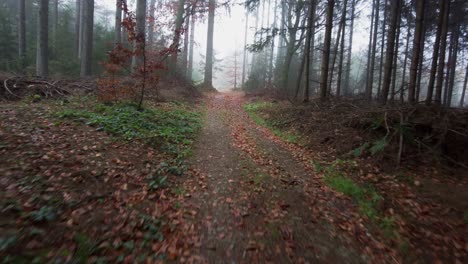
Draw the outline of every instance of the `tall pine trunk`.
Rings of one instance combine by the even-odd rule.
[[[327,96],[328,73],[330,54],[331,36],[333,24],[333,17],[335,1],[333,0],[328,0],[327,5],[327,14],[326,19],[325,32],[324,47],[322,53],[321,73],[320,88],[320,99],[325,100]]]
[[[450,1],[446,0],[448,1],[444,1],[445,6],[444,10],[442,27],[441,36],[440,42],[439,61],[437,72],[436,91],[434,101],[437,104],[441,104],[442,92],[442,88],[444,76],[445,58],[447,42],[447,37],[449,17],[450,7]]]
[[[403,67],[402,80],[400,87],[400,102],[403,103],[404,101],[405,90],[406,74],[408,57],[409,50],[408,52],[409,47],[410,33],[410,28],[408,28],[407,31],[406,41],[405,54]]]
[[[437,66],[439,55],[439,51],[441,35],[445,12],[446,2],[448,1],[444,0],[439,0],[439,15],[437,28],[436,37],[434,42],[432,58],[431,68],[428,87],[427,86],[426,104],[430,104],[432,101],[432,96],[433,98],[435,79],[437,70]]]
[[[136,33],[137,37],[141,40],[140,42],[134,41],[133,48],[136,53],[132,59],[132,71],[133,73],[137,72],[138,68],[143,65],[144,59],[145,53],[144,55],[145,41],[145,34],[146,12],[146,0],[137,0],[136,15]]]
[[[48,22],[49,4],[49,0],[40,0],[39,5],[39,12],[38,35],[38,42],[36,64],[36,75],[42,78],[47,78],[48,74]]]
[[[383,73],[383,63],[384,53],[385,41],[385,37],[387,18],[387,6],[388,8],[387,0],[385,0],[384,5],[384,15],[382,27],[382,31],[381,42],[380,53],[379,72],[379,77],[377,91],[377,97],[380,97],[382,81]]]
[[[422,58],[420,58],[421,48],[422,48],[420,43],[424,41],[423,36],[424,16],[425,0],[416,0],[416,21],[414,37],[413,42],[413,48],[411,64],[410,69],[410,79],[408,89],[408,100],[410,103],[414,103],[416,98],[415,94],[417,77],[417,72],[419,63]]]
[[[214,56],[213,52],[214,30],[214,23],[216,3],[216,0],[209,0],[209,7],[208,22],[207,41],[205,69],[204,76],[204,84],[205,88],[211,89],[213,87],[212,83],[213,75],[213,66]]]
[[[94,17],[94,0],[83,0],[85,4],[84,5],[84,23],[85,21],[83,32],[83,42],[81,62],[81,77],[87,77],[92,75],[92,63],[93,41]]]
[[[398,15],[400,11],[401,0],[396,0],[391,7],[391,19],[387,39],[387,45],[385,61],[384,72],[384,76],[381,96],[380,101],[382,104],[386,104],[387,102],[390,85],[393,62],[394,57],[395,41],[396,30],[398,25]]]
[[[367,60],[366,73],[366,77],[365,82],[366,80],[365,91],[364,90],[366,96],[367,96],[369,81],[368,83],[370,72],[371,59],[372,51],[372,47],[373,33],[375,29],[374,28],[374,20],[376,9],[375,10],[376,1],[379,1],[377,0],[372,0],[372,8],[370,26],[369,38],[367,54]]]
[[[190,81],[192,80],[193,68],[193,57],[195,36],[195,22],[194,9],[195,7],[193,5],[192,10],[190,24],[190,30],[189,49],[189,54],[187,72],[187,77]]]
[[[183,28],[184,16],[184,10],[185,0],[179,0],[178,3],[176,14],[175,24],[175,28],[174,33],[172,45],[173,52],[171,56],[171,67],[173,72],[176,72],[177,68],[177,62],[179,49],[181,32],[182,32]]]
[[[352,52],[353,40],[354,26],[355,6],[355,1],[357,0],[352,0],[351,7],[351,15],[350,19],[351,19],[349,32],[349,38],[347,58],[346,72],[344,86],[345,90],[345,94],[350,94],[351,89],[350,88],[350,78],[351,66]]]
[[[182,71],[180,72],[186,73],[188,68],[188,58],[189,40],[189,36],[190,16],[190,9],[191,8],[187,7],[185,15],[184,30],[184,44],[183,48],[181,65]]]
[[[78,58],[81,59],[82,55],[82,53],[84,38],[85,18],[84,20],[85,4],[86,0],[80,0],[79,24],[78,41]]]
[[[152,46],[154,41],[154,37],[155,19],[155,13],[156,7],[155,9],[156,1],[157,0],[151,0],[148,12],[148,39],[147,41],[148,45]]]
[[[465,74],[464,85],[463,83],[462,94],[460,100],[460,107],[464,107],[464,103],[467,86],[468,78],[468,63],[467,65]]]
[[[305,48],[306,64],[306,75],[303,102],[309,102],[310,86],[310,73],[311,61],[313,61],[314,52],[313,47],[314,49],[315,27],[314,28],[315,22],[316,4],[316,0],[312,0],[309,9],[306,38]]]
[[[374,28],[372,46],[371,56],[371,60],[370,65],[368,70],[369,72],[369,76],[367,81],[368,83],[366,87],[366,97],[369,102],[372,98],[373,88],[374,79],[375,63],[376,51],[377,43],[378,29],[379,19],[380,9],[379,11],[380,5],[380,0],[376,0],[376,4],[375,9],[376,9],[375,14]]]
[[[244,35],[244,42],[243,57],[242,72],[241,87],[244,88],[247,65],[247,37],[248,29],[249,13],[247,9],[246,10],[245,18]]]
[[[338,73],[336,96],[340,96],[341,94],[341,90],[342,74],[343,68],[344,52],[345,46],[344,48],[345,39],[346,19],[347,0],[344,0],[343,6],[342,21],[341,20],[342,26],[340,54],[340,59]]]
[[[122,15],[121,0],[116,0],[116,4],[115,23],[115,27],[114,46],[122,42],[122,30],[121,25],[122,19]]]
[[[455,81],[456,70],[457,62],[456,64],[457,59],[459,44],[459,32],[460,30],[458,25],[454,28],[454,32],[452,32],[453,36],[452,49],[451,47],[452,51],[449,61],[450,77],[448,80],[447,99],[446,105],[450,107],[452,103],[453,90]]]
[[[26,64],[26,17],[25,10],[26,12],[25,4],[25,0],[19,0],[19,4],[18,25],[18,52],[20,64],[21,71],[24,73],[25,72]]]

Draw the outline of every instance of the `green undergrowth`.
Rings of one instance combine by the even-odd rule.
[[[277,136],[283,140],[290,143],[301,144],[301,137],[297,134],[291,131],[287,130],[281,128],[281,122],[269,120],[264,118],[260,115],[260,112],[274,107],[274,103],[268,102],[256,102],[250,103],[244,105],[245,110],[253,121],[258,125],[263,126],[269,129]]]
[[[366,216],[373,222],[379,226],[386,238],[397,238],[398,236],[395,225],[395,218],[383,216],[380,211],[379,213],[378,207],[383,198],[376,191],[371,185],[366,186],[362,186],[356,183],[346,175],[346,171],[352,171],[357,168],[355,163],[351,161],[338,160],[328,165],[323,165],[317,162],[314,162],[315,171],[324,175],[324,180],[326,184],[335,190],[352,198],[354,202],[358,205],[360,213]]]
[[[191,147],[197,133],[201,127],[202,123],[202,112],[182,103],[168,103],[155,107],[148,107],[138,111],[136,104],[120,104],[106,105],[97,103],[84,108],[75,108],[72,104],[56,112],[55,116],[61,119],[70,120],[88,125],[96,128],[96,130],[102,130],[117,138],[129,141],[134,140],[141,140],[169,155],[171,159],[160,163],[158,167],[162,175],[169,172],[175,175],[181,175],[185,170],[184,160],[191,155],[192,151]],[[160,182],[165,180],[158,178],[159,182],[155,182],[154,186],[162,186]]]

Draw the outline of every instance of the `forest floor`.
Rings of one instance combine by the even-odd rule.
[[[446,261],[462,263],[466,261],[468,248],[464,239],[466,232],[466,219],[461,219],[466,202],[456,201],[450,204],[418,203],[411,180],[410,187],[388,176],[382,186],[403,195],[395,197],[380,193],[380,189],[362,188],[340,175],[353,166],[346,162],[323,163],[319,154],[298,143],[298,136],[269,126],[247,108],[249,101],[240,93],[215,93],[208,95],[198,107],[175,103],[163,103],[153,106],[146,112],[136,112],[130,108],[116,109],[84,100],[68,100],[27,104],[23,102],[2,104],[0,111],[0,257],[4,263],[57,262],[84,263],[143,263],[166,262],[195,263],[388,263]],[[445,186],[463,198],[463,184]],[[401,204],[403,206],[380,212],[381,203]],[[404,222],[399,216],[414,215],[413,222]]]

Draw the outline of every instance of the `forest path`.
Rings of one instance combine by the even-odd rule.
[[[294,158],[293,154],[270,136],[267,130],[254,124],[242,108],[244,99],[241,94],[229,93],[210,95],[206,101],[207,109],[205,124],[196,143],[191,165],[198,172],[198,176],[203,182],[200,188],[192,192],[192,202],[199,211],[195,220],[199,226],[201,243],[199,255],[210,263],[314,263],[318,262],[347,263],[359,263],[365,261],[353,239],[340,233],[332,223],[333,213],[345,209],[328,199],[321,189],[320,183],[310,181],[310,172]]]

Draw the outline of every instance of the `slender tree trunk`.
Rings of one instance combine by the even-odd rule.
[[[349,94],[350,88],[350,78],[352,53],[353,39],[354,26],[355,6],[355,1],[357,0],[352,0],[351,7],[351,17],[349,38],[347,60],[346,72],[344,86],[345,90],[345,94]]]
[[[312,0],[309,9],[306,38],[305,48],[306,66],[306,75],[303,102],[309,102],[310,78],[310,72],[311,60],[313,60],[314,51],[313,50],[314,47],[312,43],[314,39],[315,35],[315,30],[314,26],[315,22],[316,4],[316,0]]]
[[[156,1],[157,0],[151,0],[148,12],[149,13],[148,18],[148,39],[147,41],[150,46],[152,46],[154,42],[154,36],[155,18],[155,13],[156,7],[155,9]]]
[[[191,8],[187,7],[185,15],[184,38],[184,44],[183,48],[181,65],[182,69],[182,72],[185,73],[187,72],[188,64],[188,54],[189,36],[190,16],[190,9]]]
[[[442,92],[442,88],[444,76],[445,58],[447,42],[447,37],[449,17],[450,7],[450,1],[444,1],[445,6],[444,11],[442,28],[440,45],[438,71],[437,75],[436,90],[434,101],[437,105],[441,104]]]
[[[368,70],[370,71],[369,74],[368,83],[366,91],[366,97],[369,102],[372,98],[373,88],[374,79],[375,63],[376,52],[377,42],[378,30],[379,18],[380,10],[379,12],[380,4],[380,0],[376,0],[376,7],[375,16],[374,27],[371,56],[371,61],[370,66]]]
[[[279,40],[277,51],[276,65],[275,70],[275,81],[279,84],[280,84],[282,76],[284,57],[284,44],[285,40],[286,20],[287,15],[286,10],[286,1],[280,1],[281,5],[281,22]]]
[[[83,44],[84,40],[84,31],[85,25],[84,12],[85,12],[84,8],[85,2],[87,0],[80,0],[80,11],[79,24],[80,24],[79,31],[79,37],[78,54],[78,58],[81,59],[82,55]]]
[[[246,72],[247,64],[247,37],[248,29],[249,13],[247,9],[246,11],[245,17],[244,36],[244,43],[243,56],[242,73],[242,77],[241,84],[242,88],[244,88]]]
[[[190,81],[192,80],[193,68],[193,59],[195,35],[195,22],[194,9],[194,5],[192,8],[192,11],[190,23],[191,23],[190,27],[189,54],[188,63],[187,76]]]
[[[49,0],[40,0],[39,5],[39,12],[38,35],[38,45],[37,50],[38,48],[36,67],[36,75],[42,78],[48,78],[48,22],[49,4]]]
[[[83,0],[85,4],[84,5],[84,11],[83,9],[85,23],[83,33],[83,42],[81,64],[81,77],[87,77],[92,75],[92,64],[93,42],[94,16],[94,0]]]
[[[384,54],[385,40],[385,36],[387,20],[387,6],[388,8],[387,0],[385,0],[384,5],[384,15],[382,27],[381,46],[380,55],[379,72],[379,76],[377,92],[377,98],[379,98],[380,97],[382,81],[383,73],[383,62]]]
[[[395,44],[395,39],[396,31],[398,23],[398,15],[400,11],[401,0],[397,0],[392,4],[391,11],[391,19],[387,39],[387,46],[385,62],[384,73],[384,77],[381,97],[380,100],[382,104],[386,104],[388,96],[391,79],[391,75],[393,63]]]
[[[180,41],[180,36],[183,28],[184,16],[184,10],[185,0],[179,0],[177,10],[175,24],[175,28],[173,40],[172,44],[172,48],[174,51],[171,56],[171,67],[173,72],[176,72],[177,68],[177,62],[179,49]]]
[[[268,81],[268,85],[271,86],[274,73],[273,68],[273,62],[275,46],[275,37],[273,37],[271,45],[270,55],[269,62],[269,70]],[[277,25],[276,17],[278,5],[277,4],[277,0],[275,0],[273,18],[273,29],[276,29]]]
[[[463,108],[464,106],[465,94],[466,94],[468,78],[468,63],[467,65],[465,75],[464,83],[463,86],[462,93],[460,101],[460,107]]]
[[[396,79],[398,68],[398,60],[400,43],[400,39],[401,29],[400,25],[401,19],[401,14],[399,14],[398,17],[398,22],[396,36],[395,50],[394,52],[392,69],[391,88],[390,101],[393,102],[395,101],[396,92],[396,88],[397,78]]]
[[[401,87],[400,90],[400,102],[403,103],[404,101],[404,97],[405,91],[404,93],[405,88],[406,76],[407,63],[408,59],[408,54],[410,35],[410,28],[408,28],[407,31],[406,41],[405,54],[403,70]]]
[[[81,26],[80,22],[81,12],[81,0],[76,0],[75,13],[75,31],[74,50],[74,54],[76,58],[79,58],[80,51],[80,30]]]
[[[26,27],[25,0],[19,0],[19,4],[18,25],[18,52],[20,64],[21,71],[25,74],[26,62]]]
[[[325,30],[325,35],[324,46],[322,54],[321,74],[320,89],[320,99],[325,100],[327,95],[328,73],[329,61],[330,55],[330,51],[331,37],[333,22],[333,14],[335,2],[334,0],[328,0],[327,5],[327,12]]]
[[[333,81],[334,73],[335,68],[336,60],[338,56],[339,45],[341,40],[341,33],[343,30],[343,24],[340,22],[336,37],[336,40],[333,51],[333,57],[330,69],[329,70],[329,75],[328,94],[331,94],[332,90],[332,85]]]
[[[452,103],[453,90],[455,81],[456,70],[457,62],[456,64],[457,59],[459,44],[459,30],[460,32],[459,26],[456,26],[453,33],[451,34],[454,34],[453,45],[452,53],[450,57],[450,65],[449,63],[450,71],[450,77],[448,81],[448,92],[446,105],[450,107]]]
[[[122,28],[122,44],[126,46],[128,46],[128,33],[126,29],[124,28]],[[123,20],[126,20],[127,18],[127,13],[125,12],[123,12]],[[128,6],[127,4],[127,0],[122,0],[122,4],[127,7]]]
[[[374,34],[373,33],[375,29],[374,28],[374,19],[376,11],[375,7],[378,0],[372,0],[372,9],[370,25],[371,24],[369,35],[368,49],[367,56],[367,67],[366,78],[365,95],[367,99],[368,94],[369,86],[368,88],[369,83],[370,73],[371,62],[372,50],[372,42]]]
[[[143,65],[143,60],[146,54],[141,54],[143,50],[145,42],[145,38],[146,6],[146,0],[137,0],[136,15],[136,34],[138,38],[143,38],[143,41],[140,42],[134,41],[133,48],[136,53],[132,58],[132,71],[133,73],[137,72],[138,68]]]
[[[114,46],[122,42],[122,29],[121,25],[122,19],[122,15],[121,0],[116,0],[116,4],[115,23],[115,27]]]
[[[53,5],[53,21],[52,30],[53,48],[53,56],[56,57],[57,55],[57,41],[58,37],[57,33],[59,21],[58,16],[59,16],[58,7],[58,0],[54,0]]]
[[[426,32],[426,23],[424,23],[422,33],[422,39],[420,43],[420,53],[419,58],[420,56],[419,63],[419,67],[417,75],[416,92],[415,97],[415,101],[418,102],[420,101],[421,88],[422,74],[423,73],[424,57],[425,40]]]
[[[343,67],[344,53],[345,45],[344,47],[345,39],[346,19],[347,0],[344,0],[343,5],[342,22],[341,20],[342,26],[341,44],[340,51],[340,58],[337,83],[337,87],[336,96],[340,97],[341,93],[341,89],[342,75]]]
[[[209,6],[208,23],[207,40],[206,57],[204,77],[204,84],[205,88],[211,88],[213,87],[212,83],[213,75],[213,66],[214,56],[213,51],[214,29],[214,23],[216,3],[216,0],[209,0]]]
[[[294,98],[296,101],[297,99],[302,82],[302,78],[304,71],[306,61],[305,50],[306,47],[304,47],[303,57],[302,55],[300,66],[298,71],[298,75],[296,83],[296,88]]]
[[[419,63],[421,59],[420,57],[421,49],[421,42],[424,41],[422,37],[423,37],[424,16],[425,0],[416,0],[416,23],[413,42],[413,48],[411,64],[410,69],[410,77],[408,97],[408,101],[411,103],[415,103],[415,92],[417,77],[417,71]]]
[[[445,4],[446,0],[439,0],[439,16],[436,35],[435,38],[433,50],[432,61],[430,74],[428,87],[427,89],[426,104],[431,104],[434,91],[435,78],[437,69],[437,65],[439,56],[439,51],[442,27],[443,26],[445,10],[446,5]]]

